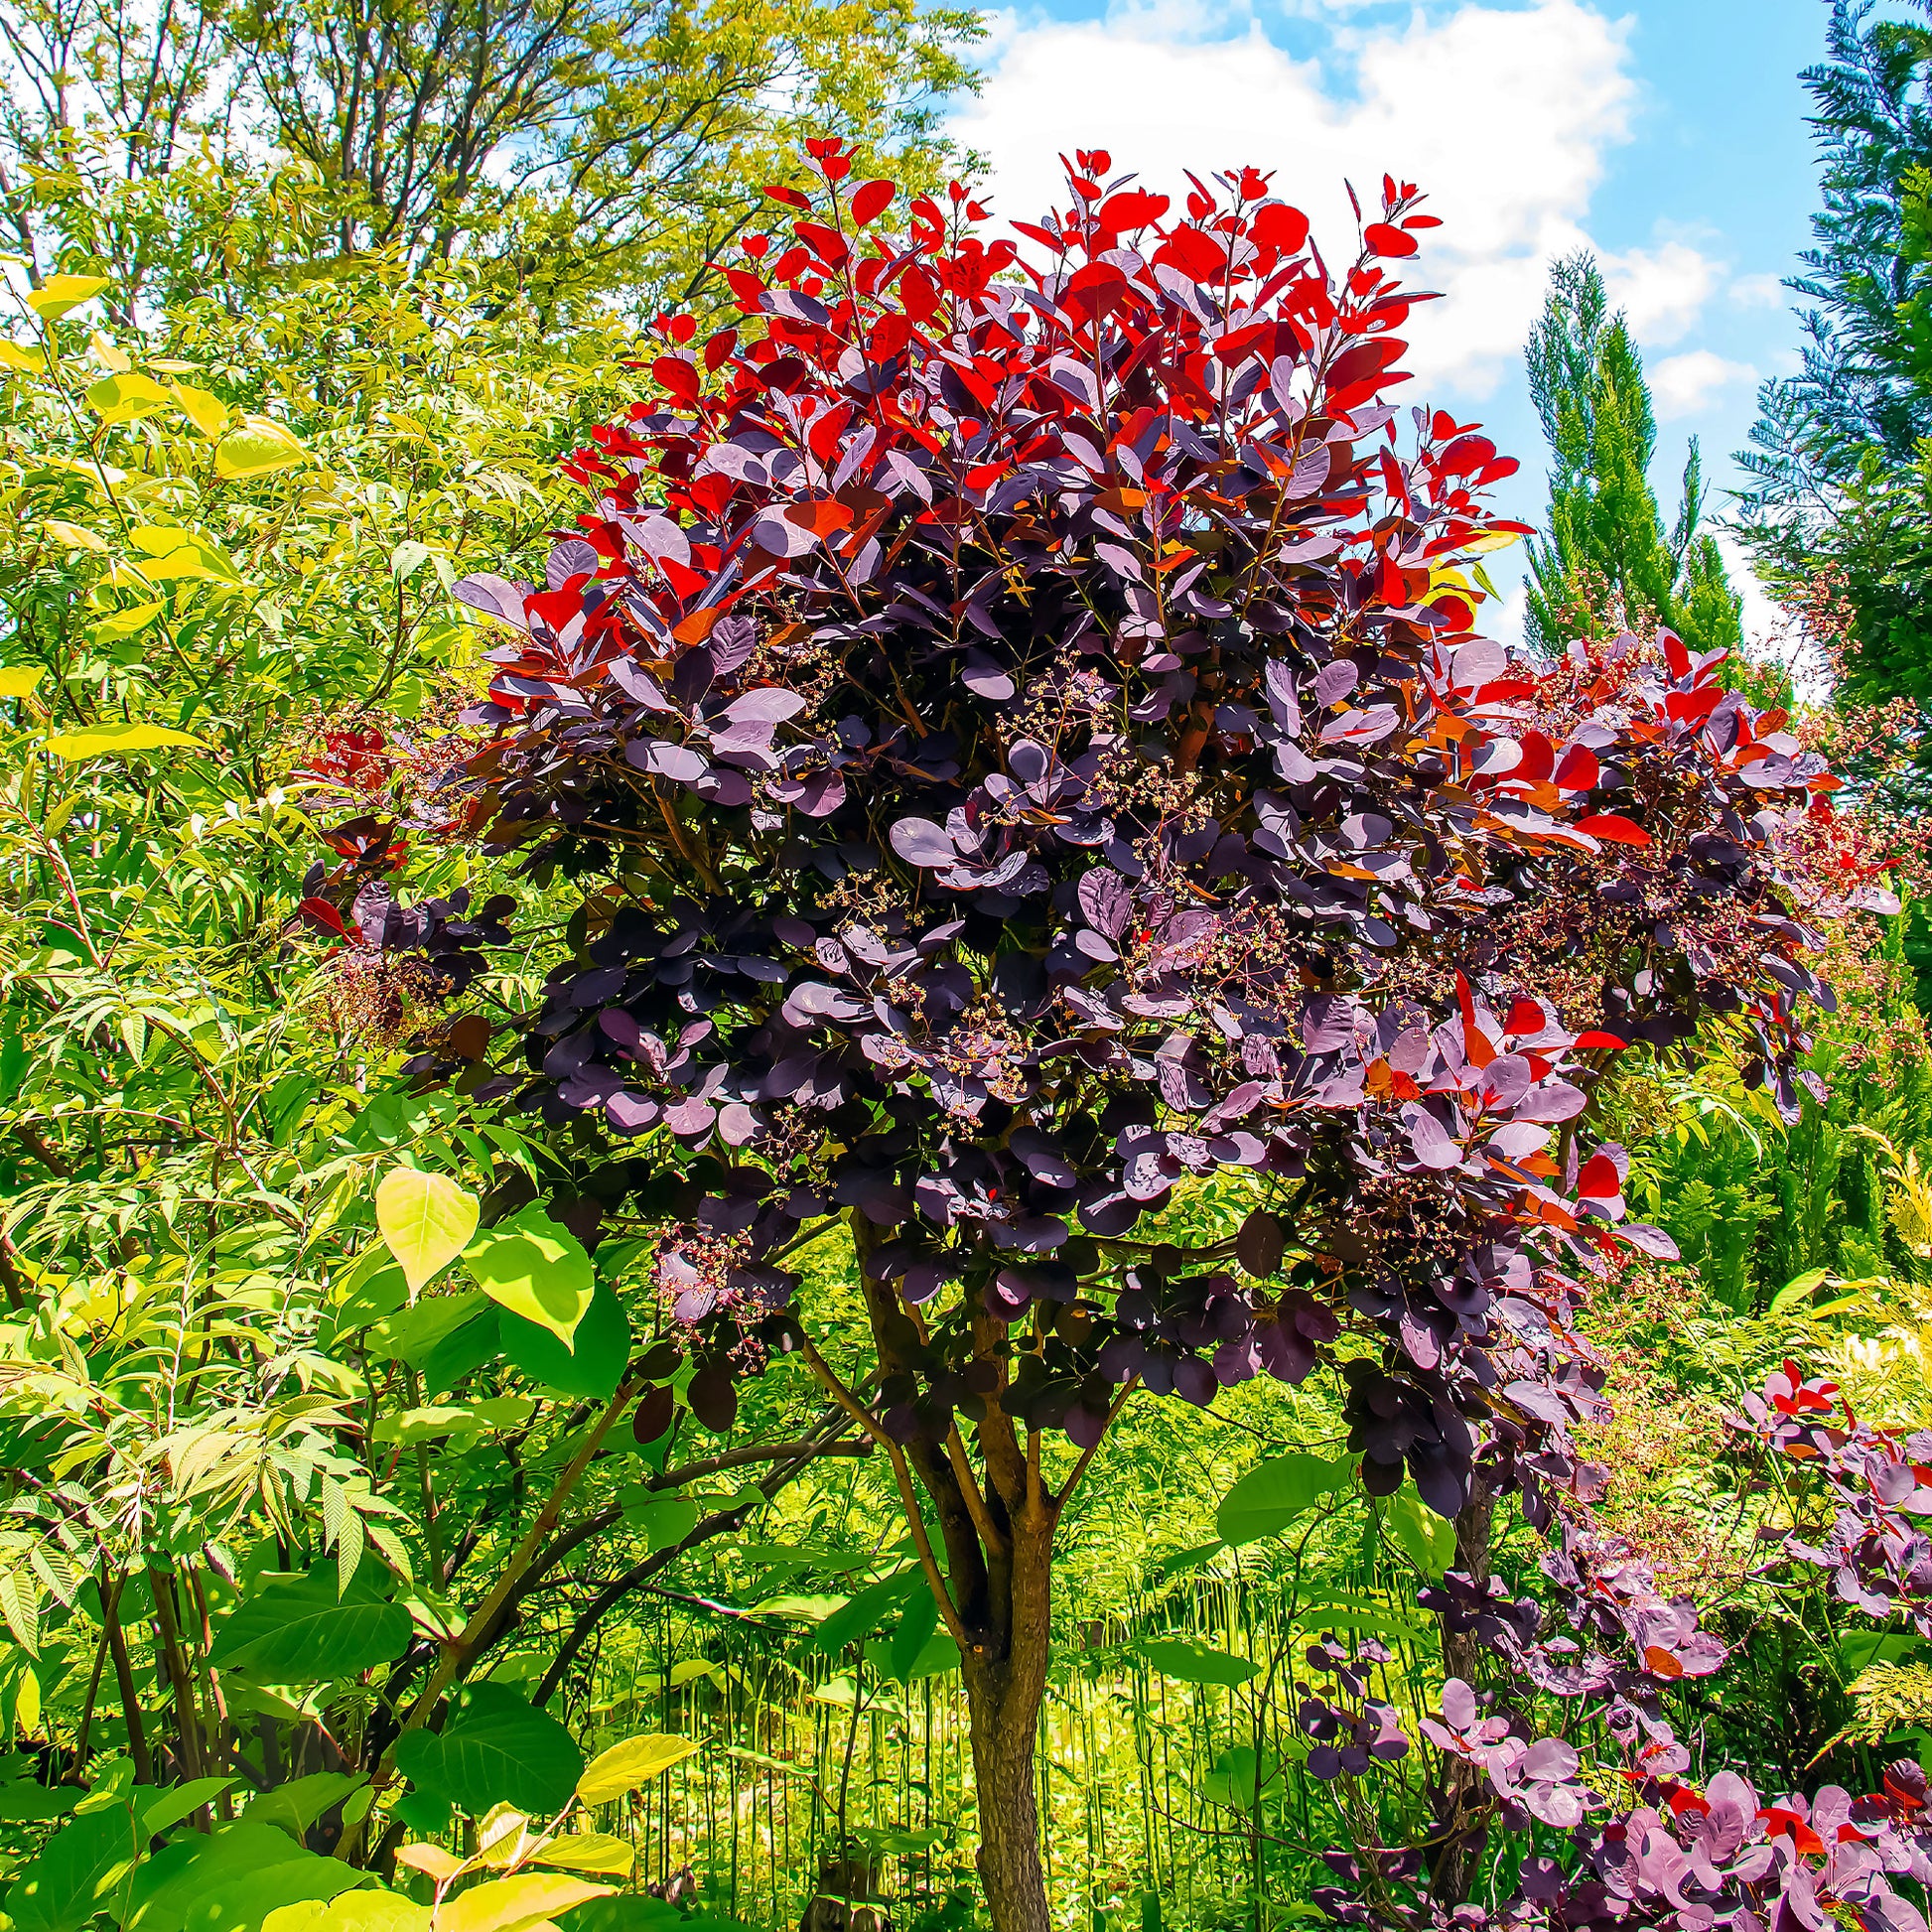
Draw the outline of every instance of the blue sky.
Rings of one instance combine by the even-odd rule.
[[[1520,351],[1552,258],[1582,245],[1594,248],[1645,351],[1660,418],[1659,490],[1672,510],[1687,439],[1699,436],[1718,503],[1752,419],[1755,381],[1795,366],[1797,332],[1780,279],[1793,272],[1815,202],[1814,160],[1799,69],[1822,57],[1825,0],[1036,0],[995,11],[982,94],[957,112],[954,131],[988,160],[998,212],[1031,217],[1051,196],[1057,150],[1099,145],[1162,188],[1196,170],[1246,163],[1277,170],[1276,189],[1314,217],[1318,234],[1350,229],[1341,176],[1370,191],[1387,168],[1425,186],[1446,222],[1417,277],[1447,294],[1412,322],[1414,395],[1480,418],[1524,465],[1508,507],[1535,521],[1542,501],[1542,444],[1525,392]],[[1763,629],[1771,616],[1753,597],[1746,622]]]

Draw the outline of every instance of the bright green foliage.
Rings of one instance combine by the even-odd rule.
[[[1932,702],[1932,474],[1924,438],[1932,431],[1932,36],[1916,4],[1904,18],[1861,0],[1834,0],[1827,27],[1827,59],[1805,73],[1821,155],[1821,203],[1801,274],[1790,282],[1804,341],[1800,372],[1764,383],[1750,448],[1737,459],[1754,481],[1742,503],[1742,531],[1761,573],[1776,592],[1799,596],[1829,574],[1850,615],[1850,636],[1825,635],[1841,700],[1863,706],[1901,697],[1920,707]]]
[[[965,54],[982,31],[975,10],[900,0],[517,0],[502,8],[471,0],[257,0],[150,14],[118,0],[10,0],[0,27],[19,84],[0,114],[6,181],[34,187],[0,192],[0,216],[43,270],[58,252],[82,256],[112,273],[124,316],[141,293],[176,303],[212,277],[230,298],[286,288],[287,279],[359,277],[373,262],[473,270],[496,311],[523,303],[549,327],[621,301],[635,314],[690,300],[708,265],[759,210],[758,183],[790,175],[803,133],[846,132],[913,188],[939,186],[949,155],[937,132],[941,101],[974,81]],[[231,186],[245,177],[255,192],[234,203]]]
[[[1728,584],[1714,536],[1703,525],[1704,495],[1699,453],[1693,440],[1677,521],[1667,533],[1649,478],[1657,434],[1639,355],[1622,315],[1609,314],[1604,284],[1593,258],[1583,253],[1556,263],[1544,312],[1528,345],[1529,386],[1551,451],[1550,501],[1545,536],[1532,542],[1527,627],[1533,640],[1550,652],[1605,623],[1645,630],[1661,625],[1676,631],[1695,652],[1733,647],[1740,644],[1739,600]]]

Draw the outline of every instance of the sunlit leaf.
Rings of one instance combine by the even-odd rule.
[[[479,1199],[446,1174],[399,1167],[384,1176],[375,1189],[376,1223],[387,1247],[401,1267],[412,1293],[419,1290],[464,1250],[476,1232],[479,1216]]]

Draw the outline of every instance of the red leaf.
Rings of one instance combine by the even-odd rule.
[[[1097,316],[1122,301],[1129,291],[1128,277],[1117,265],[1093,261],[1079,269],[1070,279],[1064,292],[1066,300],[1090,316]]]
[[[811,205],[808,198],[798,190],[778,185],[766,185],[762,192],[768,198],[785,206],[800,209],[809,209]]]
[[[829,225],[812,220],[801,220],[794,223],[794,231],[820,261],[829,267],[836,268],[846,260],[850,251],[845,238]]]
[[[685,357],[666,355],[657,358],[652,365],[652,375],[662,389],[681,401],[694,402],[698,399],[700,384],[698,372],[694,364]]]
[[[1646,1669],[1653,1674],[1668,1679],[1681,1678],[1684,1674],[1683,1664],[1673,1653],[1657,1645],[1648,1645],[1643,1652],[1643,1662]]]
[[[1157,220],[1166,213],[1171,204],[1168,197],[1140,190],[1127,190],[1109,197],[1103,202],[1098,211],[1098,221],[1103,228],[1116,233],[1126,229],[1139,227]]]
[[[1626,1050],[1630,1042],[1610,1033],[1599,1030],[1589,1030],[1578,1035],[1574,1043],[1577,1048],[1588,1050]]]
[[[1197,228],[1183,225],[1175,227],[1153,257],[1154,262],[1173,266],[1195,282],[1217,278],[1226,270],[1226,256],[1221,246]]]
[[[327,900],[318,897],[312,897],[301,899],[298,910],[339,936],[346,937],[347,929],[339,909]]]
[[[1517,1035],[1532,1035],[1542,1033],[1548,1025],[1547,1015],[1537,1002],[1519,997],[1512,1003],[1505,1025],[1505,1032]]]
[[[1639,847],[1651,844],[1651,835],[1625,816],[1613,813],[1588,815],[1574,822],[1574,829],[1601,840]]]
[[[1364,243],[1369,252],[1383,257],[1403,257],[1417,254],[1420,245],[1414,237],[1402,229],[1385,222],[1369,223],[1364,232]]]
[[[1658,633],[1664,648],[1668,666],[1673,677],[1680,679],[1688,678],[1692,671],[1692,660],[1682,641],[1672,632],[1666,629]]]
[[[1299,209],[1282,203],[1273,203],[1256,211],[1249,234],[1258,247],[1274,250],[1280,257],[1291,257],[1300,251],[1308,239],[1310,224],[1308,217]]]
[[[896,192],[895,184],[886,179],[874,179],[863,184],[853,193],[850,209],[854,222],[861,226],[867,225],[881,214],[894,199]]]
[[[1588,791],[1596,785],[1600,776],[1600,765],[1593,753],[1587,747],[1573,746],[1558,764],[1554,774],[1554,783],[1564,790]]]
[[[1610,1199],[1621,1193],[1621,1180],[1614,1164],[1605,1155],[1597,1154],[1585,1164],[1580,1173],[1577,1190],[1580,1196],[1600,1199]]]

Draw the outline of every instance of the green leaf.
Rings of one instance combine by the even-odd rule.
[[[7,1893],[6,1906],[17,1932],[78,1932],[90,1919],[134,1860],[137,1850],[132,1816],[124,1806],[118,1805],[77,1816],[53,1836]]]
[[[301,1577],[271,1577],[261,1582],[217,1627],[208,1662],[217,1669],[236,1669],[270,1683],[317,1683],[348,1676],[399,1657],[408,1645],[411,1626],[407,1609],[382,1599],[368,1584],[357,1582],[339,1597],[334,1566],[318,1565]]]
[[[105,615],[93,624],[93,634],[97,640],[105,642],[120,641],[136,635],[161,615],[165,607],[160,601],[148,601]]]
[[[47,739],[46,750],[55,756],[70,761],[149,751],[171,746],[189,746],[207,750],[204,742],[184,731],[147,722],[97,724]]]
[[[1774,1315],[1783,1313],[1807,1298],[1819,1287],[1832,1279],[1831,1270],[1824,1268],[1817,1268],[1799,1275],[1789,1282],[1772,1300],[1769,1312]]]
[[[250,1823],[278,1826],[300,1842],[304,1835],[329,1810],[364,1784],[364,1778],[344,1773],[324,1772],[302,1776],[258,1795],[250,1801],[245,1814]]]
[[[675,1547],[691,1534],[699,1519],[700,1509],[694,1498],[672,1494],[656,1495],[639,1485],[627,1485],[620,1500],[626,1523],[643,1531],[648,1551]]]
[[[577,1238],[532,1203],[478,1238],[463,1255],[466,1267],[482,1289],[504,1309],[546,1328],[570,1346],[594,1297],[595,1281],[590,1258]]]
[[[669,1733],[650,1733],[631,1737],[606,1750],[590,1763],[576,1784],[577,1797],[587,1805],[606,1802],[646,1785],[678,1763],[697,1753],[700,1747],[695,1740]]]
[[[135,1793],[137,1814],[144,1837],[160,1836],[222,1793],[232,1788],[236,1779],[204,1777],[182,1785],[164,1788],[145,1794],[138,1788]]]
[[[549,1328],[505,1309],[498,1316],[497,1333],[502,1354],[532,1382],[558,1393],[580,1399],[608,1401],[620,1384],[630,1355],[631,1328],[620,1299],[609,1282],[598,1281],[574,1336],[567,1342]]]
[[[888,1652],[888,1675],[902,1681],[909,1681],[911,1672],[938,1627],[938,1604],[929,1587],[924,1587],[923,1573],[915,1573],[920,1575],[921,1587],[908,1596],[901,1621],[892,1636]]]
[[[56,274],[45,277],[40,287],[26,294],[27,305],[47,321],[58,320],[102,292],[108,285],[108,277],[87,275]]]
[[[250,480],[312,461],[310,454],[286,429],[266,418],[250,416],[222,437],[215,450],[215,473],[223,480]]]
[[[1280,1765],[1275,1753],[1265,1751],[1259,1759],[1251,1746],[1235,1745],[1222,1751],[1209,1771],[1202,1776],[1200,1786],[1202,1796],[1212,1803],[1240,1810],[1252,1810],[1260,1797],[1280,1784]]]
[[[1215,1528],[1226,1544],[1237,1547],[1281,1531],[1323,1497],[1349,1484],[1353,1476],[1353,1460],[1346,1457],[1331,1461],[1300,1452],[1262,1462],[1242,1476],[1229,1490],[1216,1511]]]
[[[472,1686],[441,1735],[421,1729],[406,1732],[396,1746],[396,1766],[417,1785],[479,1818],[500,1801],[532,1815],[554,1813],[569,1800],[584,1769],[584,1759],[566,1727],[508,1688],[488,1681]]]
[[[809,1641],[815,1647],[832,1653],[869,1634],[910,1602],[914,1588],[930,1596],[930,1591],[920,1571],[915,1567],[860,1590],[818,1624]]]
[[[1250,1660],[1187,1640],[1163,1639],[1144,1642],[1139,1648],[1158,1672],[1178,1681],[1200,1685],[1239,1686],[1259,1675],[1259,1666]]]
[[[1412,1485],[1405,1485],[1386,1504],[1389,1526],[1400,1544],[1425,1573],[1440,1577],[1453,1560],[1455,1545],[1454,1525],[1439,1516],[1424,1504]]]
[[[469,1246],[480,1219],[478,1198],[446,1175],[401,1167],[385,1175],[375,1190],[376,1223],[388,1249],[402,1269],[412,1296]]]
[[[0,1823],[44,1822],[65,1815],[73,1808],[82,1793],[71,1787],[45,1787],[28,1779],[0,1786]]]

